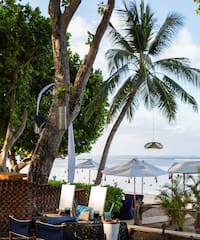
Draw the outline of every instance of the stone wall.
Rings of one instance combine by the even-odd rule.
[[[30,219],[36,216],[42,212],[52,212],[56,210],[59,206],[59,202],[61,187],[56,186],[44,185],[37,185],[30,183],[25,180],[2,180],[0,183],[0,236],[8,236],[8,216],[12,215],[20,219]],[[75,198],[78,204],[87,204],[85,196],[87,191],[79,189],[75,193]]]

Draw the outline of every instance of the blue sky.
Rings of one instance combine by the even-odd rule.
[[[130,123],[125,120],[120,127],[112,143],[109,155],[196,155],[200,155],[200,113],[194,113],[190,107],[180,104],[176,120],[176,122],[169,124],[165,118],[160,113],[147,111],[141,107],[136,113],[134,120]],[[200,21],[200,17],[195,15],[195,10],[198,6],[191,0],[169,0],[165,1],[151,0],[147,1],[155,13],[155,15],[160,25],[169,12],[178,12],[184,16],[184,27],[178,33],[172,45],[162,56],[169,57],[189,57],[194,67],[200,68],[200,31],[198,26]],[[94,31],[98,20],[97,10],[97,5],[100,1],[88,0],[83,0],[79,9],[74,17],[72,22],[69,27],[72,37],[71,46],[72,50],[79,53],[82,58],[87,53],[87,46],[84,44],[87,38],[87,31]],[[109,42],[105,36],[102,43],[95,63],[95,67],[101,67],[105,76],[108,76],[104,55],[106,50],[110,48]],[[103,150],[104,145],[111,126],[107,126],[105,130],[104,134],[97,142],[94,146],[91,152],[92,155],[101,155]],[[28,2],[34,7],[39,6],[44,16],[48,16],[48,0],[22,0],[23,4]],[[164,147],[162,150],[148,150],[143,148],[145,143],[152,140],[153,134],[153,125],[155,125],[154,132],[155,140],[163,143]],[[192,90],[192,94],[200,104],[200,90]],[[117,0],[116,7],[121,7],[122,1]],[[135,1],[139,3],[141,1]]]

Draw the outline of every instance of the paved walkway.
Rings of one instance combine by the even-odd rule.
[[[157,223],[167,222],[168,220],[168,216],[154,216],[150,217],[143,217],[142,224],[142,225],[146,225],[150,224]],[[134,224],[134,220],[125,220],[125,221],[128,225],[132,225]]]

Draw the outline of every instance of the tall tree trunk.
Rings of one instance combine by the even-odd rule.
[[[28,116],[28,112],[26,109],[24,110],[22,118],[20,127],[16,130],[16,128],[17,127],[13,126],[13,120],[12,122],[13,115],[15,108],[15,104],[16,98],[15,89],[11,89],[10,92],[10,100],[11,98],[10,105],[10,113],[9,120],[8,124],[5,138],[3,146],[0,153],[0,166],[3,170],[6,166],[6,162],[8,154],[8,153],[11,148],[21,135],[23,132],[25,128]],[[12,130],[15,129],[15,131]],[[16,77],[15,75],[14,77]]]
[[[106,142],[99,166],[97,176],[95,182],[95,184],[99,185],[101,182],[102,176],[102,172],[105,168],[106,163],[110,147],[113,139],[119,127],[125,116],[128,109],[129,108],[134,97],[134,93],[131,93],[129,96],[127,101],[119,115],[112,128]]]
[[[51,107],[47,123],[41,134],[33,154],[28,176],[29,181],[37,183],[47,183],[54,160],[58,153],[60,144],[65,131],[66,130],[59,130],[58,120],[58,110],[59,106],[66,106],[67,112],[66,118],[68,126],[77,116],[80,110],[81,103],[86,85],[91,72],[92,67],[98,51],[100,42],[108,25],[114,6],[114,0],[108,0],[108,3],[101,21],[94,36],[88,52],[86,61],[80,67],[76,76],[73,91],[70,96],[70,81],[69,68],[66,44],[66,32],[69,24],[81,1],[82,0],[71,0],[62,13],[60,7],[60,0],[50,0],[49,5],[49,11],[52,21],[52,43],[55,74],[55,88]]]

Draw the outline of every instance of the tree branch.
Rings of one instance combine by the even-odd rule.
[[[28,116],[28,111],[25,109],[23,113],[21,124],[18,130],[15,132],[13,141],[16,142],[19,137],[20,137],[24,130],[25,129]]]
[[[77,73],[74,85],[74,90],[72,95],[70,99],[70,105],[69,103],[70,109],[70,121],[73,121],[78,114],[80,110],[82,98],[83,98],[84,92],[89,76],[90,76],[92,67],[95,59],[98,52],[100,43],[102,39],[108,25],[114,8],[115,0],[108,0],[107,6],[104,12],[104,14],[100,23],[97,29],[87,54],[87,57],[84,63],[80,67],[78,72]]]
[[[50,0],[49,3],[49,7],[48,11],[50,16],[52,19],[56,19],[60,16],[61,12],[60,5],[60,0]]]
[[[74,14],[77,10],[77,9],[79,6],[81,2],[81,0],[72,0],[69,5],[70,6],[65,7],[65,10],[61,17],[61,21],[63,22],[64,30],[66,31],[67,28]]]
[[[20,172],[21,168],[22,169],[31,163],[31,160],[32,154],[31,152],[28,156],[18,163],[17,162],[16,160],[10,159],[10,161],[11,169],[15,172]]]
[[[58,26],[62,27],[62,32],[66,33],[67,28],[74,14],[79,6],[81,2],[81,0],[71,0],[68,6],[66,6],[64,11],[62,14],[60,6],[61,3],[60,0],[50,0],[49,5],[49,14],[52,19],[54,19],[53,24],[57,25]]]

